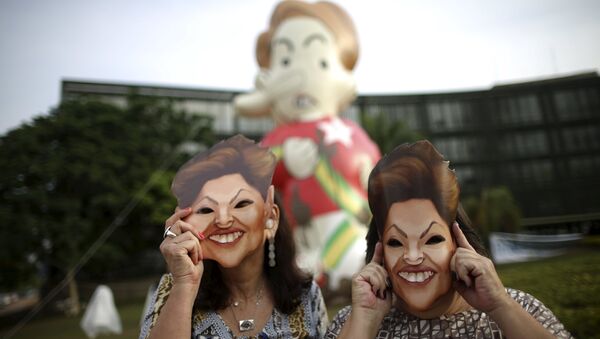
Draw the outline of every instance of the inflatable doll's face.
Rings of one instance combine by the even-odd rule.
[[[338,114],[341,105],[345,105],[352,100],[355,94],[355,84],[351,72],[345,69],[340,60],[338,48],[334,36],[328,28],[318,20],[307,17],[294,17],[284,21],[276,30],[271,42],[271,62],[269,72],[269,79],[290,79],[294,78],[298,80],[292,88],[283,92],[274,98],[272,110],[275,119],[281,122],[305,121]]]
[[[409,312],[414,313],[424,312],[433,309],[445,300],[451,289],[451,280],[450,261],[455,250],[455,246],[448,225],[440,216],[431,200],[425,199],[413,199],[394,203],[389,210],[382,238],[384,249],[384,265],[389,274],[395,294],[400,298],[400,306]]]
[[[262,250],[266,237],[265,224],[267,217],[268,204],[264,201],[261,195],[255,188],[248,184],[240,174],[229,174],[206,182],[192,206],[193,213],[184,220],[194,227],[197,232],[203,232],[206,238],[201,243],[204,258],[216,260],[222,267],[234,267],[238,265],[247,257],[253,255],[263,256]]]

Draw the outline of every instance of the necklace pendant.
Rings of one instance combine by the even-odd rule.
[[[254,319],[248,319],[244,320],[240,320],[239,323],[239,331],[242,332],[253,330],[255,328]]]

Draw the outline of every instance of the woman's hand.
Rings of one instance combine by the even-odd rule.
[[[504,287],[497,274],[494,266],[491,260],[477,253],[469,243],[456,222],[451,226],[457,242],[457,248],[455,253],[451,260],[450,266],[451,270],[457,274],[457,281],[454,282],[454,287],[471,306],[481,311],[488,313],[492,312],[511,303],[512,300],[506,292]]]
[[[338,338],[342,339],[349,338],[372,338],[376,336],[382,320],[389,311],[391,307],[392,299],[392,290],[388,288],[388,276],[386,270],[382,265],[383,261],[383,250],[382,245],[379,241],[376,245],[372,261],[353,277],[352,282],[352,310],[349,317],[344,324],[339,334]]]
[[[168,218],[165,223],[165,228],[170,227],[170,231],[176,234],[175,238],[166,236],[160,246],[160,250],[166,262],[173,279],[173,284],[191,284],[198,287],[204,270],[203,261],[202,248],[200,244],[201,237],[195,231],[192,225],[181,220],[191,213],[191,208],[181,209],[178,208],[173,215]]]
[[[372,261],[353,277],[352,282],[352,313],[360,313],[360,314],[377,321],[377,329],[382,319],[389,311],[391,307],[393,292],[389,287],[387,270],[382,266],[383,260],[383,246],[379,241],[375,247],[374,255]]]

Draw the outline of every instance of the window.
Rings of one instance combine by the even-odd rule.
[[[438,131],[459,130],[464,128],[468,120],[468,106],[466,103],[458,101],[442,101],[440,102],[432,102],[427,105],[427,110],[431,129],[434,131]]]
[[[546,133],[543,131],[528,131],[526,132],[516,132],[504,135],[501,139],[499,146],[500,151],[508,158],[515,157],[521,157],[541,155],[545,155],[549,153],[549,145]]]
[[[543,118],[537,97],[533,94],[527,94],[514,97],[505,97],[498,100],[498,122],[505,126],[523,125],[527,125],[541,122]]]

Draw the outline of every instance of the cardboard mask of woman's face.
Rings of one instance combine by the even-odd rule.
[[[257,252],[263,246],[266,239],[275,233],[277,227],[275,220],[277,212],[272,211],[277,208],[273,203],[273,187],[269,188],[266,202],[257,190],[245,181],[241,174],[229,174],[206,182],[191,207],[193,212],[183,220],[192,225],[196,232],[202,232],[205,238],[201,243],[203,258],[217,261],[222,267],[235,267],[248,256]],[[267,219],[272,219],[272,228],[267,228]]]
[[[434,308],[441,298],[447,295],[451,289],[451,280],[450,261],[455,250],[455,246],[448,226],[439,214],[430,199],[411,199],[406,201],[393,203],[390,207],[382,238],[385,267],[389,274],[395,294],[400,298],[402,307],[413,313],[426,311]]]

